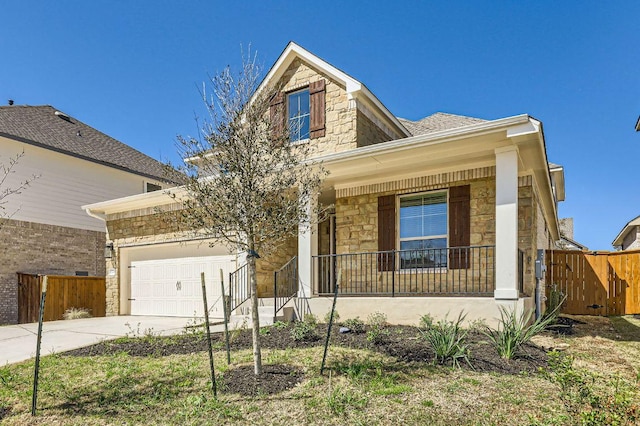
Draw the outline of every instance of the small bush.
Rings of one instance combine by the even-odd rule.
[[[432,326],[422,333],[435,355],[435,362],[443,365],[450,364],[456,367],[460,367],[460,361],[465,361],[470,367],[469,356],[469,351],[465,341],[467,331],[462,328],[462,324],[466,315],[460,313],[456,321],[452,321],[444,319],[432,324]]]
[[[425,329],[429,329],[433,326],[434,322],[434,321],[433,317],[429,314],[424,314],[420,319],[419,324],[419,328]]]
[[[337,310],[336,310],[334,311],[333,312],[333,323],[338,323],[340,318],[340,316]],[[330,322],[331,318],[331,313],[332,311],[331,310],[327,312],[324,317],[324,322],[328,324]]]
[[[314,341],[319,339],[320,337],[317,330],[317,320],[315,316],[311,314],[305,316],[304,320],[302,321],[295,322],[291,330],[291,335],[294,341]]]
[[[281,321],[275,321],[272,326],[273,328],[278,330],[282,329],[286,329],[289,325],[287,322]]]
[[[381,327],[372,327],[367,332],[366,338],[370,342],[377,345],[383,343],[389,335],[390,333],[388,330]]]
[[[384,328],[387,324],[387,318],[386,314],[379,312],[375,312],[371,314],[370,314],[367,319],[367,324],[371,327]]]
[[[363,321],[358,318],[360,317],[357,317],[352,319],[348,319],[343,322],[343,326],[349,328],[353,333],[357,334],[361,334],[365,332],[365,325]]]
[[[515,309],[509,309],[502,307],[500,309],[501,317],[497,330],[486,327],[484,334],[488,337],[490,342],[496,349],[499,355],[505,359],[512,359],[517,356],[522,346],[530,341],[532,337],[542,331],[550,324],[555,321],[555,317],[549,316],[539,318],[530,324],[534,310],[524,311],[518,316]]]
[[[546,310],[543,316],[546,317],[550,317],[554,320],[549,324],[554,324],[559,316],[562,306],[566,300],[566,296],[563,292],[559,290],[557,285],[553,284],[551,289],[547,301],[546,305]]]
[[[90,310],[86,308],[77,308],[73,307],[68,309],[67,309],[63,315],[63,319],[66,320],[80,319],[87,318],[92,318],[92,315],[90,314]]]

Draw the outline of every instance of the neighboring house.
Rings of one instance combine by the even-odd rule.
[[[635,129],[636,131],[640,131],[640,115],[636,122]]]
[[[640,249],[640,215],[626,224],[611,244],[618,250],[623,250]]]
[[[525,114],[490,121],[439,112],[417,121],[397,118],[364,84],[292,42],[269,71],[262,85],[281,84],[284,94],[275,98],[273,108],[282,101],[291,113],[293,105],[311,105],[300,114],[309,117],[309,127],[303,126],[298,143],[311,143],[316,157],[330,173],[318,201],[336,206],[332,215],[307,233],[302,225],[298,239],[272,259],[259,259],[259,294],[265,298],[274,294],[274,271],[292,259],[299,280],[293,293],[308,299],[312,312],[323,316],[330,308],[337,270],[342,270],[340,296],[337,308],[343,318],[367,315],[378,310],[386,313],[391,322],[415,323],[421,315],[454,316],[463,309],[470,319],[496,319],[501,305],[529,308],[534,306],[535,284],[534,267],[537,249],[551,249],[560,237],[556,203],[564,199],[564,172],[561,166],[549,167],[541,122]],[[118,255],[109,261],[107,315],[132,314],[186,315],[198,283],[182,285],[192,278],[197,261],[217,262],[213,269],[231,271],[243,264],[243,257],[210,239],[195,240],[169,220],[181,207],[163,193],[152,193],[86,205],[87,213],[105,218],[109,241],[113,242]],[[231,298],[234,303],[243,268],[230,276],[233,287]],[[150,276],[168,277],[152,284]],[[278,295],[282,296],[282,286],[279,280]]]
[[[105,276],[105,231],[103,222],[86,214],[80,206],[106,199],[142,193],[167,187],[163,165],[157,161],[69,116],[50,106],[14,106],[0,106],[0,162],[5,165],[18,154],[24,153],[0,189],[16,188],[20,182],[32,175],[40,176],[28,188],[3,200],[4,213],[8,219],[3,220],[0,229],[0,323],[15,323],[17,319],[17,272],[68,275]]]

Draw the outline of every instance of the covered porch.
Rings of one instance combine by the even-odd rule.
[[[458,308],[469,303],[484,306],[485,318],[496,313],[499,305],[532,306],[535,291],[534,262],[537,249],[546,247],[558,238],[555,191],[548,168],[541,124],[528,116],[524,115],[370,146],[319,158],[330,172],[319,200],[308,200],[310,212],[318,202],[335,205],[335,212],[328,220],[317,225],[301,224],[297,244],[297,274],[299,278],[299,296],[309,298],[312,310],[319,309],[322,315],[327,296],[334,293],[338,270],[343,274],[338,292],[347,310],[359,306],[367,311],[384,310],[401,302],[410,307]],[[403,216],[421,195],[425,199],[420,206],[433,205],[438,195],[442,200],[443,228],[436,237],[426,236],[422,240],[405,230],[409,219]],[[393,211],[392,220],[383,219],[385,202]],[[430,206],[422,216],[434,215]],[[467,221],[467,228],[451,223]]]

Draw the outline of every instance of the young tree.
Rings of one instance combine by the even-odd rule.
[[[188,160],[182,171],[188,175],[184,196],[173,195],[181,201],[184,208],[181,219],[189,228],[226,243],[230,248],[246,252],[248,261],[253,337],[254,372],[257,376],[262,373],[259,327],[256,258],[268,256],[298,234],[299,223],[312,223],[316,220],[307,208],[307,201],[317,196],[325,172],[321,165],[308,160],[308,144],[290,144],[289,133],[296,130],[285,124],[284,110],[270,109],[272,99],[280,95],[277,86],[264,85],[258,90],[262,71],[254,55],[243,57],[241,70],[235,75],[229,67],[211,78],[201,93],[209,115],[205,123],[200,123],[202,134],[199,138],[178,138],[179,153]]]
[[[0,229],[4,224],[5,220],[11,218],[19,209],[8,211],[6,205],[9,201],[9,198],[21,194],[23,190],[29,186],[35,179],[39,178],[39,175],[32,175],[22,180],[15,183],[10,182],[11,176],[15,173],[15,169],[22,157],[25,155],[24,151],[10,158],[5,162],[0,162]]]

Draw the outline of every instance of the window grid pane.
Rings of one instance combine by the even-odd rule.
[[[292,141],[296,141],[310,138],[309,137],[310,119],[310,106],[309,91],[306,90],[293,93],[288,96],[288,107],[289,125]]]
[[[402,198],[400,202],[400,261],[401,268],[430,268],[447,267],[448,256],[447,251],[447,193],[442,191],[437,193],[423,194],[419,196]]]

